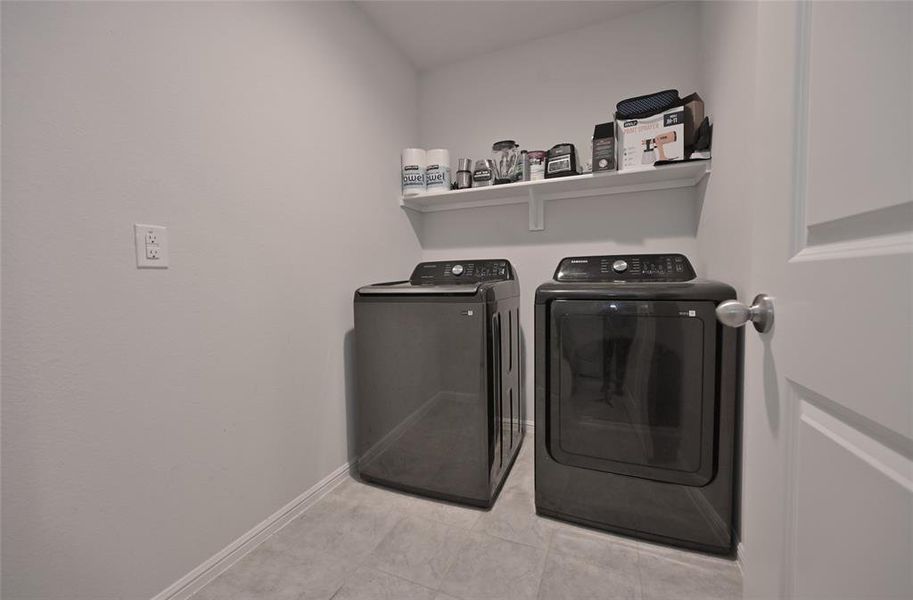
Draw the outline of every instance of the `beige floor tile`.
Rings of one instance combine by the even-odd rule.
[[[640,559],[638,564],[641,583],[645,600],[660,600],[673,595],[677,598],[695,600],[736,600],[742,597],[742,587],[740,569],[735,561],[677,549],[645,544],[641,546]]]
[[[510,541],[543,548],[547,547],[551,535],[555,528],[553,523],[535,514],[534,497],[528,492],[521,489],[508,489],[503,491],[491,511],[481,516],[473,530],[486,533]]]
[[[403,492],[353,478],[349,478],[330,493],[329,497],[339,497],[356,502],[368,502],[374,504],[382,504],[387,507],[405,511],[411,504],[413,496]]]
[[[296,549],[292,551],[278,549],[268,541],[238,562],[194,596],[192,600],[247,600],[252,598],[275,600],[328,600],[338,590],[355,567],[354,562],[314,549]]]
[[[464,529],[471,529],[477,522],[481,516],[487,512],[483,509],[415,496],[412,500],[412,503],[408,509],[410,515],[421,517]]]
[[[511,490],[521,490],[533,495],[534,489],[534,466],[531,452],[526,450],[527,446],[524,446],[521,451],[504,485],[504,491]]]
[[[479,533],[472,533],[471,538],[461,549],[450,568],[440,588],[443,592],[464,600],[528,600],[536,597],[545,557],[545,549],[528,546]]]
[[[457,552],[469,536],[468,531],[423,518],[410,516],[401,520],[379,544],[367,560],[366,564],[371,567],[425,586],[436,589]]]
[[[381,493],[375,498],[359,497],[360,491],[352,497],[341,495],[331,495],[324,498],[274,536],[273,542],[288,548],[312,548],[352,558],[361,558],[369,554],[402,517],[404,511],[398,498]]]
[[[586,598],[613,599],[640,599],[640,581],[637,567],[638,555],[636,544],[619,543],[616,539],[603,536],[561,530],[554,534],[539,589],[539,599],[544,600],[574,600]]]
[[[332,600],[434,600],[436,592],[431,589],[389,574],[363,567],[358,570],[332,598]]]

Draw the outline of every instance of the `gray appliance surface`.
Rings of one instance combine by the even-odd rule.
[[[409,280],[360,287],[355,294],[356,447],[359,475],[365,480],[424,495],[486,507],[492,504],[523,441],[525,418],[521,389],[519,326],[519,286],[509,261],[492,260],[420,262]]]
[[[736,296],[734,289],[726,284],[698,279],[686,257],[679,254],[578,257],[564,258],[556,270],[555,279],[537,288],[535,306],[535,497],[537,513],[629,535],[714,553],[732,555],[736,540],[738,473],[738,358],[741,331],[719,325],[715,317],[715,306]]]

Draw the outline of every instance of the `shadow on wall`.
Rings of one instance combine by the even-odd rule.
[[[698,219],[697,200],[693,189],[684,188],[658,191],[648,194],[641,193],[548,201],[545,205],[545,230],[530,232],[528,228],[528,204],[520,204],[427,213],[417,219],[410,217],[423,249],[458,248],[521,245],[580,243],[609,240],[618,245],[640,246],[649,239],[696,236]]]
[[[695,200],[694,215],[695,221],[699,228],[701,216],[705,202],[705,198],[709,181],[709,177],[704,177],[695,187]]]
[[[355,364],[355,329],[350,329],[344,334],[343,354],[346,418],[347,430],[346,434],[347,444],[347,460],[351,466],[350,470],[354,475],[355,469],[355,463],[357,456],[356,438],[357,430],[356,391],[357,382]]]
[[[411,210],[403,209],[403,211],[406,215],[415,234],[417,239],[421,242],[422,238],[423,224],[423,217],[421,213]]]
[[[763,352],[763,375],[764,393],[769,429],[774,438],[779,437],[781,421],[780,413],[781,409],[779,383],[776,362],[771,348],[772,340],[776,330],[776,322],[769,333],[762,336]]]

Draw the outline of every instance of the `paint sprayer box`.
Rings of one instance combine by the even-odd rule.
[[[684,136],[685,114],[684,107],[679,106],[645,118],[618,120],[618,141],[620,157],[619,170],[631,170],[652,168],[655,162],[684,160]]]

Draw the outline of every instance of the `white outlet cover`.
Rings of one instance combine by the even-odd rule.
[[[168,268],[168,239],[166,227],[157,225],[135,224],[136,259],[138,268]]]

